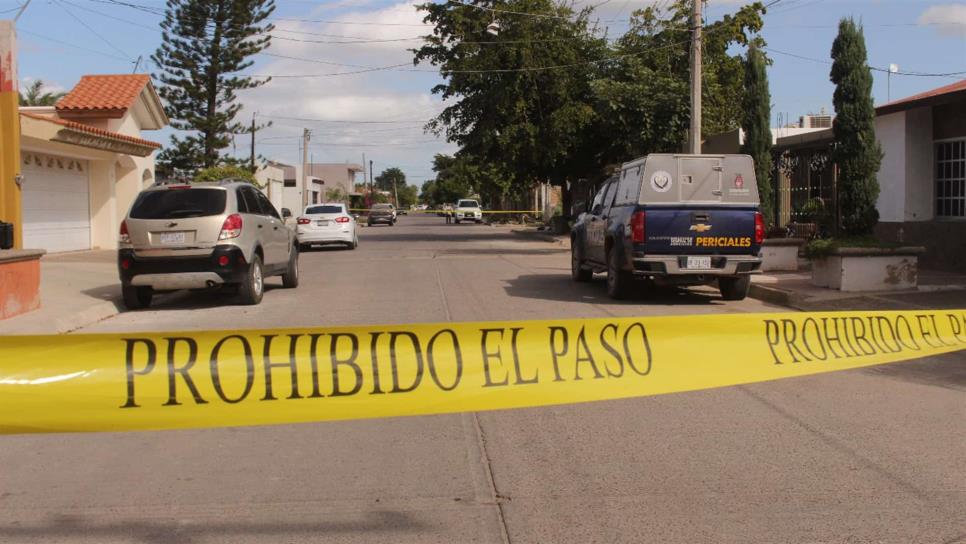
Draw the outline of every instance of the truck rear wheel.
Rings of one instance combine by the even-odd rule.
[[[617,300],[622,300],[628,298],[632,285],[633,278],[631,274],[620,267],[619,253],[616,249],[612,249],[608,254],[607,281],[607,292],[610,297]]]
[[[719,290],[723,299],[730,301],[737,301],[745,299],[749,293],[751,276],[747,275],[735,277],[723,277],[718,279]]]
[[[585,266],[580,250],[578,248],[576,240],[574,240],[571,247],[572,259],[572,279],[577,282],[588,282],[592,280],[593,275],[593,271]]]

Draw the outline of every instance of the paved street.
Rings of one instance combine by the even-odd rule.
[[[672,543],[966,543],[966,353],[869,369],[674,395],[534,409],[348,422],[184,431],[0,437],[0,542],[143,543],[353,542]],[[325,249],[302,253],[300,288],[283,290],[275,277],[260,307],[232,306],[216,295],[176,294],[159,298],[151,310],[120,314],[77,332],[267,327],[782,311],[761,301],[723,302],[714,289],[644,293],[636,300],[618,303],[607,299],[603,278],[584,286],[570,282],[568,247],[500,227],[444,224],[442,217],[404,217],[396,227],[362,228],[358,250]]]

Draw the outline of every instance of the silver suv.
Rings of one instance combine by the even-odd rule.
[[[265,277],[280,275],[284,286],[291,289],[298,285],[298,245],[293,231],[287,227],[270,201],[254,186],[246,182],[228,180],[216,183],[156,184],[140,193],[121,225],[118,261],[124,304],[131,309],[149,307],[153,293],[183,289],[223,289],[236,292],[241,304],[257,304],[262,300]]]

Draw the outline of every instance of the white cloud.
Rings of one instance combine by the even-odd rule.
[[[456,147],[421,130],[424,124],[443,108],[440,99],[429,92],[440,80],[436,72],[403,72],[390,70],[328,77],[296,78],[278,76],[331,74],[356,71],[361,68],[336,64],[363,66],[411,65],[413,56],[408,50],[419,45],[420,41],[407,39],[431,33],[431,26],[421,24],[423,16],[410,1],[375,9],[362,9],[334,14],[320,8],[298,18],[393,24],[361,25],[296,21],[279,21],[274,36],[289,39],[275,39],[267,53],[291,58],[263,56],[254,73],[276,76],[269,84],[239,95],[246,108],[238,118],[249,120],[252,110],[268,118],[275,116],[274,125],[258,134],[260,155],[292,163],[302,161],[296,151],[303,127],[313,130],[311,153],[316,162],[359,162],[362,153],[375,160],[377,171],[392,165],[401,165],[410,177],[423,177],[430,172],[433,154],[442,152],[453,153]],[[359,124],[303,122],[279,117],[337,120],[394,121],[386,124],[374,123]]]
[[[920,16],[918,20],[918,24],[923,25],[934,25],[940,35],[954,37],[966,37],[966,4],[947,4],[931,6],[924,11]]]

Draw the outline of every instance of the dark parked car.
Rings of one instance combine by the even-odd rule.
[[[372,226],[379,223],[387,224],[390,226],[394,225],[396,221],[396,211],[392,204],[374,204],[370,210],[367,221],[367,226]]]
[[[634,278],[651,278],[658,284],[693,285],[716,282],[724,300],[740,300],[746,297],[750,286],[750,275],[759,271],[761,265],[760,250],[764,232],[752,159],[746,155],[686,155],[654,154],[622,165],[620,173],[607,180],[596,195],[589,210],[581,214],[572,230],[572,276],[575,281],[590,281],[594,272],[606,272],[608,294],[614,298],[625,298],[629,293]]]

